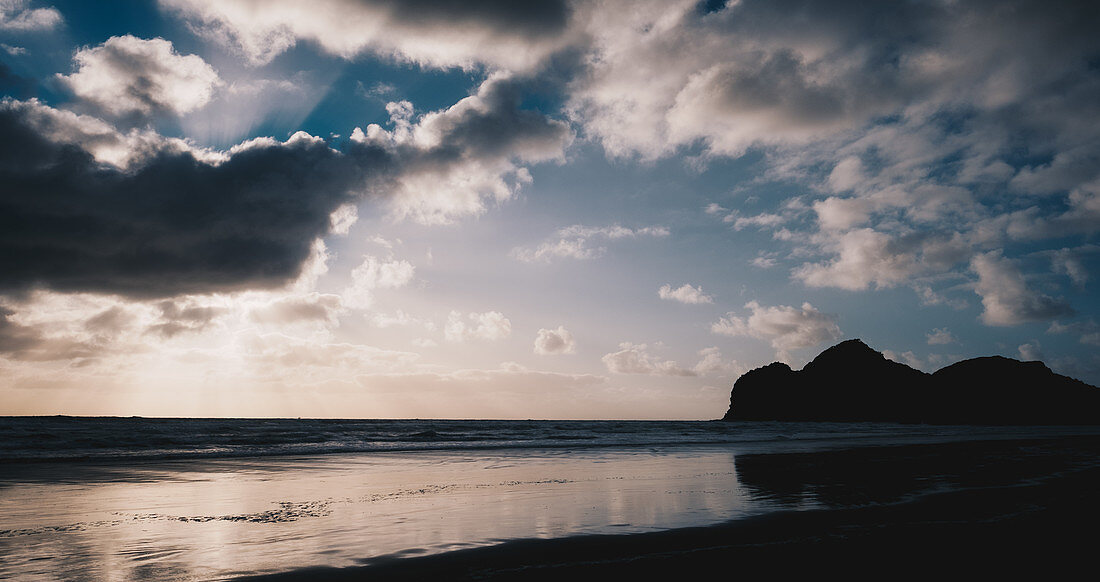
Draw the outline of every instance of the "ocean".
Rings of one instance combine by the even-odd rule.
[[[591,534],[624,534],[713,525],[769,512],[820,508],[827,500],[809,491],[779,496],[757,476],[746,479],[747,460],[767,455],[955,442],[1050,438],[1100,433],[1096,427],[994,427],[758,422],[232,419],[0,417],[0,580],[221,580],[313,566],[345,567],[532,538],[559,538]],[[958,486],[936,476],[916,478],[910,496]]]

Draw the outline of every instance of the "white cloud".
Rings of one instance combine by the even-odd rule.
[[[444,329],[445,340],[453,342],[467,342],[473,340],[494,341],[507,338],[511,333],[511,322],[500,312],[492,311],[481,313],[471,312],[464,318],[459,311],[451,311]]]
[[[813,208],[817,215],[819,224],[822,229],[841,231],[847,230],[853,227],[865,224],[870,219],[871,203],[863,198],[845,198],[830,197],[813,203]]]
[[[730,336],[745,336],[768,340],[782,357],[787,358],[789,350],[798,348],[815,346],[828,341],[835,341],[841,337],[836,315],[822,313],[808,303],[804,303],[800,308],[789,306],[764,306],[753,300],[744,306],[752,312],[747,318],[739,317],[731,312],[711,326],[711,331],[716,334]]]
[[[8,45],[9,44],[0,43],[0,47],[11,56],[18,56],[25,55],[29,52],[24,47]]]
[[[310,381],[340,377],[340,371],[355,373],[400,369],[417,361],[421,357],[417,353],[387,350],[359,344],[313,340],[276,333],[242,333],[236,340],[236,347],[244,358],[258,369],[259,373],[273,381],[280,381],[289,376]]]
[[[735,230],[741,230],[747,227],[752,226],[766,228],[776,227],[787,221],[787,218],[779,214],[771,213],[763,213],[758,215],[748,216],[738,216],[733,219],[733,226]],[[722,220],[728,222],[733,215],[729,215]]]
[[[628,342],[624,342],[619,345],[620,350],[603,356],[601,360],[610,372],[618,374],[636,374],[674,376],[694,376],[699,375],[695,370],[684,368],[672,360],[661,361],[648,353],[648,348],[646,344],[635,344]]]
[[[1088,271],[1085,265],[1085,258],[1089,255],[1100,252],[1100,246],[1092,244],[1088,244],[1075,248],[1065,248],[1049,251],[1053,267],[1055,272],[1067,275],[1076,286],[1083,287],[1088,280]]]
[[[353,204],[346,204],[337,208],[330,216],[330,232],[339,235],[347,235],[351,228],[358,220],[358,212],[357,207]]]
[[[373,302],[374,297],[373,292],[377,289],[394,289],[406,286],[415,277],[415,267],[406,260],[397,260],[385,261],[373,256],[365,255],[362,263],[351,271],[352,283],[342,294],[346,303],[350,306],[368,308]]]
[[[643,237],[653,237],[660,238],[669,236],[670,232],[665,226],[651,226],[636,228],[628,228],[617,224],[603,227],[591,227],[576,225],[561,228],[555,234],[556,239],[543,242],[533,249],[516,247],[509,253],[512,258],[525,262],[549,262],[555,259],[566,258],[581,260],[598,258],[604,255],[607,250],[599,241],[612,241],[624,239],[635,239]]]
[[[858,157],[850,156],[839,161],[830,173],[827,182],[831,190],[835,192],[842,192],[854,189],[862,184],[867,178],[863,171],[863,166],[861,161]]]
[[[387,130],[376,124],[354,129],[350,140],[361,145],[381,148],[403,160],[403,171],[395,177],[390,202],[395,217],[412,219],[423,224],[447,224],[457,216],[482,214],[490,203],[502,204],[532,180],[530,173],[522,164],[564,160],[564,150],[573,141],[573,132],[566,122],[551,119],[536,111],[518,109],[524,89],[524,82],[505,73],[495,73],[486,79],[475,94],[461,100],[449,108],[416,116],[411,102],[390,102],[387,106],[393,129]]]
[[[807,285],[857,290],[911,284],[928,290],[928,277],[964,272],[974,254],[1004,247],[1004,239],[1037,240],[1100,232],[1100,173],[1097,169],[1097,126],[1077,121],[1099,113],[1095,72],[1078,64],[1100,46],[1085,22],[1093,15],[1079,3],[1060,3],[1055,10],[1026,1],[1016,10],[993,13],[977,4],[890,3],[891,25],[881,28],[881,8],[863,4],[733,2],[706,14],[692,1],[616,2],[578,3],[578,19],[592,37],[585,74],[571,81],[567,106],[574,120],[613,157],[649,160],[691,153],[692,165],[720,156],[737,157],[754,148],[765,155],[766,179],[790,182],[820,198],[806,201],[816,214],[818,232],[811,236],[799,223],[776,232],[776,239],[801,243],[792,256],[826,255],[793,271]],[[778,227],[791,217],[782,211],[746,216],[711,202],[703,210],[738,227]],[[1078,261],[1056,259],[1055,268],[1080,286],[1088,277]],[[1020,167],[1020,152],[1046,161]],[[989,196],[995,189],[1032,196]]]
[[[78,50],[74,56],[78,69],[72,75],[60,77],[76,96],[94,105],[101,110],[115,117],[134,115],[148,116],[159,113],[183,114],[200,108],[207,104],[213,96],[215,88],[222,84],[217,72],[200,57],[193,55],[181,56],[175,50],[171,42],[160,38],[148,40],[126,35],[119,37],[112,37],[100,46]]]
[[[1064,301],[1053,298],[1028,288],[1024,276],[1010,259],[1002,257],[1001,252],[990,252],[977,255],[971,260],[971,268],[979,277],[974,291],[980,296],[984,309],[981,318],[985,324],[995,326],[1008,326],[1036,320],[1052,319],[1061,316],[1070,314],[1074,311]]]
[[[252,309],[249,316],[252,320],[261,323],[283,326],[300,322],[321,322],[329,324],[335,324],[337,316],[344,310],[340,296],[331,294],[322,294],[313,292],[304,295],[283,297],[258,306]]]
[[[936,328],[926,335],[928,345],[944,345],[957,342],[957,340],[947,328]]]
[[[769,269],[774,267],[778,264],[776,258],[771,256],[761,255],[754,258],[750,263],[754,266],[763,269]]]
[[[701,288],[696,288],[689,284],[685,284],[673,290],[670,285],[664,285],[658,289],[658,296],[662,299],[676,301],[687,304],[709,304],[713,303],[713,297],[708,295],[704,294]]]
[[[969,249],[967,243],[956,235],[950,238],[934,236],[896,238],[869,228],[848,231],[837,237],[824,239],[823,246],[837,255],[834,259],[821,263],[806,263],[792,271],[794,277],[813,287],[834,287],[851,290],[862,290],[869,287],[888,288],[928,273],[946,271],[966,258]]]
[[[431,321],[415,317],[401,310],[396,310],[393,314],[379,313],[371,313],[370,320],[373,326],[380,328],[399,327],[408,327],[412,326],[425,328],[424,329],[430,331],[435,330],[435,324]]]
[[[11,31],[41,31],[53,29],[63,21],[61,13],[55,7],[41,8],[27,8],[29,3],[25,0],[0,0],[0,30]]]
[[[46,139],[58,143],[76,145],[91,154],[97,162],[111,165],[123,170],[140,165],[145,161],[159,154],[188,153],[203,163],[216,165],[229,159],[229,154],[198,147],[181,139],[168,138],[149,130],[132,130],[124,134],[114,126],[99,118],[50,107],[35,99],[21,102],[5,98],[0,101],[0,110],[10,111],[18,115],[31,127]],[[285,143],[290,144],[294,138]]]
[[[265,64],[303,40],[312,42],[327,52],[349,59],[365,53],[436,68],[460,67],[470,69],[482,64],[513,70],[529,70],[552,52],[566,45],[571,38],[566,29],[570,15],[565,3],[551,2],[527,3],[522,11],[506,4],[484,3],[468,5],[445,2],[396,2],[384,0],[315,0],[307,5],[293,0],[247,0],[232,2],[217,0],[160,0],[161,5],[191,21],[199,33],[239,50],[255,65]]]
[[[1018,351],[1021,359],[1025,361],[1041,361],[1045,360],[1045,356],[1038,341],[1032,342],[1023,344],[1018,347]]]
[[[873,284],[877,287],[889,287],[906,280],[921,269],[913,253],[895,252],[891,249],[892,240],[888,235],[869,229],[862,229],[845,233],[835,243],[837,258],[826,263],[804,264],[793,272],[794,276],[812,287],[836,287],[852,290],[862,290]]]
[[[576,343],[571,332],[561,326],[555,329],[548,329],[542,328],[538,330],[537,336],[534,342],[534,353],[541,355],[549,355],[572,354],[576,352]]]
[[[694,366],[693,370],[699,375],[716,374],[726,376],[739,376],[746,371],[745,367],[741,365],[735,360],[724,360],[718,347],[709,347],[701,350],[697,353],[702,359]]]
[[[966,300],[957,298],[949,298],[931,288],[931,286],[919,284],[913,287],[919,298],[921,305],[946,305],[954,309],[959,310],[967,308],[969,304]]]
[[[884,357],[895,362],[903,363],[913,368],[922,370],[926,367],[923,361],[911,351],[907,351],[900,353],[900,354],[891,350],[883,350],[882,352]]]

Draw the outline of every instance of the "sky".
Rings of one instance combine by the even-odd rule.
[[[1096,3],[1045,1],[726,1],[174,0],[109,2],[0,0],[0,414],[416,418],[578,418],[711,419],[723,416],[738,375],[776,360],[799,368],[831,344],[858,337],[890,358],[929,372],[962,359],[995,354],[1044,362],[1058,373],[1100,383],[1100,8]]]

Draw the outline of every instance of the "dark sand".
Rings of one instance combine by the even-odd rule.
[[[1041,576],[1046,579],[1093,578],[1096,565],[1097,525],[1100,509],[1100,436],[1018,441],[993,441],[848,449],[828,452],[742,455],[736,458],[737,477],[753,494],[792,508],[711,527],[617,536],[582,536],[550,540],[517,540],[493,546],[411,558],[379,558],[357,568],[313,568],[248,579],[278,581],[317,580],[549,580],[613,577],[617,579],[668,579],[677,577],[820,576],[884,580],[935,577]]]

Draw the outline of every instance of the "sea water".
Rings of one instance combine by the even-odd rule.
[[[508,421],[88,418],[0,418],[0,580],[215,580],[315,565],[352,566],[383,557],[420,555],[523,538],[545,538],[587,534],[630,533],[713,524],[777,509],[773,500],[755,495],[737,479],[736,455],[888,445],[1080,434],[1084,429],[1069,427],[961,427],[878,424],[591,421]]]

